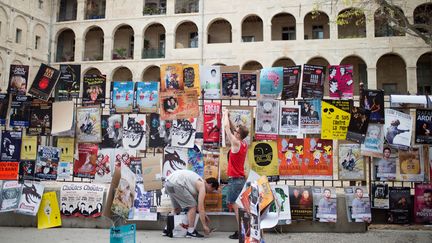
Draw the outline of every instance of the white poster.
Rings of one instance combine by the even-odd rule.
[[[127,150],[146,150],[146,114],[128,114],[123,116],[123,147]]]
[[[104,196],[103,198],[105,187],[104,185],[85,183],[70,183],[66,184],[63,184],[60,191],[60,212],[62,216],[70,216],[92,218],[98,217],[102,216]]]
[[[29,181],[27,181],[23,183],[22,192],[17,212],[23,214],[31,215],[32,216],[36,216],[37,212],[38,212],[42,197],[44,190],[44,185],[37,183]]]
[[[409,148],[411,144],[412,130],[412,120],[411,115],[391,109],[385,109],[385,123],[384,127],[385,137],[386,142],[391,146],[398,148]]]
[[[170,134],[171,132],[171,145],[172,147],[176,147],[193,148],[195,143],[196,128],[197,124],[197,119],[195,118],[191,118],[189,119],[180,119],[174,120],[173,119]]]
[[[279,129],[279,134],[282,135],[298,135],[300,131],[299,129],[300,127],[300,106],[293,106],[285,105],[281,104],[280,109]]]

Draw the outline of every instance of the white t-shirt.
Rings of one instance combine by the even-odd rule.
[[[188,170],[178,170],[176,171],[175,171],[170,175],[167,178],[168,181],[173,184],[180,185],[188,189],[188,190],[192,195],[196,195],[199,193],[198,192],[196,188],[196,181],[201,180],[202,182],[202,178],[199,175],[192,171]]]

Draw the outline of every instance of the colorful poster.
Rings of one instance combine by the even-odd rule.
[[[301,130],[303,134],[317,134],[321,133],[321,100],[317,99],[312,99],[314,100],[307,100],[299,101],[298,104],[300,106],[301,110],[300,115],[301,113],[300,120],[300,130]]]
[[[410,187],[389,187],[389,215],[388,222],[398,224],[407,224],[411,223],[412,205],[410,191]]]
[[[359,143],[363,143],[365,139],[368,127],[369,121],[370,112],[369,111],[362,108],[353,106],[351,110],[351,117],[348,128],[347,136],[347,140],[348,140]]]
[[[242,70],[239,72],[240,82],[240,98],[251,99],[256,99],[258,91],[257,89],[258,85],[259,72],[257,71]]]
[[[302,91],[301,97],[306,98],[311,98],[320,99],[322,98],[324,93],[324,89],[323,85],[326,72],[326,67],[322,66],[304,64],[303,68]]]
[[[354,86],[353,75],[353,65],[333,65],[329,67],[329,96],[332,98],[337,98],[352,99],[353,97]]]
[[[74,138],[70,137],[58,137],[57,142],[57,147],[61,149],[61,156],[60,160],[62,161],[73,162],[74,160],[75,141]]]
[[[132,220],[156,221],[157,221],[157,215],[154,197],[153,192],[148,191],[144,191],[144,187],[142,183],[137,183],[135,189],[135,195],[132,209],[129,213],[129,219]]]
[[[415,142],[419,144],[432,144],[432,110],[421,109],[417,109],[416,112],[415,134]]]
[[[294,66],[288,67],[283,69],[283,89],[281,97],[282,100],[293,99],[298,97],[299,91],[299,87],[301,75],[301,67],[299,64],[298,66]]]
[[[80,93],[81,71],[81,65],[60,64],[60,75],[59,80],[56,86],[56,90],[55,95],[57,101],[61,101],[70,100],[74,98],[78,98]]]
[[[338,162],[339,180],[353,180],[351,181],[357,180],[357,181],[361,180],[365,180],[365,167],[364,158],[361,154],[360,148],[360,144],[339,144],[339,158]]]
[[[348,187],[344,188],[348,218],[348,222],[371,222],[372,216],[371,217],[370,199],[366,187]]]
[[[259,81],[260,86],[259,90],[261,99],[265,97],[270,98],[278,98],[281,94],[283,87],[283,67],[274,67],[270,68],[265,68],[261,69],[260,76],[260,83]]]
[[[221,76],[220,66],[202,66],[200,69],[201,88],[203,89],[204,93],[204,99],[220,99],[221,95],[221,86],[220,82]]]
[[[329,140],[314,138],[304,138],[304,162],[302,165],[303,174],[305,179],[331,180],[333,179],[333,141]]]
[[[51,95],[51,94],[55,87],[60,75],[60,71],[51,67],[41,63],[40,67],[30,88],[28,93],[36,97],[37,98],[47,101]]]
[[[335,106],[323,101],[321,109],[322,117],[322,129],[321,138],[326,139],[345,140],[348,129],[349,122],[351,118],[351,114],[340,109]]]
[[[349,100],[331,99],[325,99],[321,100],[328,103],[346,112],[350,113],[352,112],[352,108],[354,105],[353,100]]]
[[[220,139],[221,123],[221,103],[212,102],[212,103],[208,102],[204,102],[204,124],[203,139],[204,143],[210,143],[219,144]]]
[[[313,199],[313,219],[320,222],[331,222],[336,223],[337,219],[337,202],[336,189],[331,187],[312,187]]]
[[[118,148],[123,147],[123,120],[122,115],[116,114],[112,114],[114,115],[102,115],[101,118],[102,139],[102,143],[100,145],[101,148]]]
[[[137,111],[137,112],[141,113],[152,112],[156,112],[159,106],[159,82],[136,82],[135,85],[135,104],[134,106]]]
[[[230,116],[229,115],[230,120],[234,126],[240,125],[244,126],[248,128],[249,132],[248,136],[243,140],[245,140],[247,144],[251,144],[252,139],[253,135],[253,126],[252,128],[253,122],[253,111],[252,107],[230,107],[228,108],[229,112]],[[223,147],[228,146],[230,146],[229,142],[225,137],[225,130],[223,126],[222,127],[222,145]]]
[[[304,219],[308,220],[312,220],[313,218],[313,198],[312,191],[311,187],[305,187],[289,186],[289,199],[291,207],[291,215],[293,220]]]
[[[5,93],[1,94],[0,95],[0,125],[3,126],[6,124],[6,119],[8,114],[9,100],[9,94],[3,94]]]
[[[279,167],[280,179],[303,179],[303,174],[302,167],[303,163],[304,145],[303,139],[293,139],[278,137],[278,147]]]
[[[89,105],[94,105],[105,104],[106,90],[106,75],[84,75],[83,82],[83,92],[82,103],[84,106]]]
[[[188,159],[186,168],[194,172],[202,177],[204,177],[204,164],[203,155],[202,151],[200,147],[196,145],[195,144],[193,148],[188,148]]]
[[[206,150],[203,150],[204,171],[203,179],[204,178],[205,179],[213,177],[214,178],[219,179],[219,153]]]
[[[146,114],[128,114],[123,116],[123,139],[122,143],[124,148],[128,150],[132,149],[133,150],[146,150],[146,140],[145,136],[146,132]]]
[[[136,241],[136,224],[127,224],[129,225],[124,225],[115,227],[111,227],[110,232],[110,243],[135,243]]]
[[[372,204],[371,208],[375,208],[388,209],[389,207],[389,188],[387,183],[373,183],[372,186],[372,194],[371,192],[372,201],[371,199]]]
[[[34,216],[36,216],[37,212],[38,212],[45,186],[42,184],[34,182],[24,182],[22,186],[22,193],[18,206],[17,213],[29,215]]]
[[[299,135],[300,131],[300,106],[285,105],[281,103],[280,105],[280,109],[279,130],[279,135]]]
[[[111,113],[131,113],[133,109],[134,86],[134,82],[132,81],[115,81],[111,83]]]
[[[85,178],[89,178],[93,179],[95,175],[96,171],[97,162],[98,148],[97,144],[79,144],[78,147],[78,158],[75,160],[73,170],[73,175],[77,177]]]
[[[21,140],[22,135],[22,131],[9,131],[3,130],[1,133],[1,148],[0,161],[12,161],[16,162],[20,160],[20,153],[22,138]]]
[[[30,123],[32,97],[28,96],[16,95],[12,95],[12,97],[10,107],[9,117],[10,121],[10,126],[15,127],[28,127]]]
[[[412,128],[412,120],[411,115],[391,109],[385,109],[385,123],[384,127],[385,135],[385,139],[388,144],[393,147],[405,149],[409,148],[411,146]]]
[[[364,142],[361,145],[361,152],[363,156],[381,157],[384,146],[384,136],[383,125],[381,124],[375,124],[369,123],[366,135]]]
[[[150,122],[149,127],[150,125],[149,140],[149,146],[150,148],[163,147],[168,144],[170,144],[170,133],[171,121],[160,120],[160,115],[156,113],[151,113],[150,116]]]
[[[384,124],[384,91],[382,90],[370,90],[366,89],[361,92],[360,99],[360,107],[370,111],[370,123],[377,123]]]
[[[67,180],[71,180],[72,176],[72,170],[73,164],[74,163],[65,161],[61,161],[58,163],[57,172],[57,181]]]
[[[226,99],[239,98],[239,66],[222,66],[221,69],[221,91],[222,99]]]
[[[68,183],[62,185],[60,191],[60,203],[61,207],[60,212],[62,216],[69,216],[90,218],[94,218],[99,217],[102,215],[104,199],[103,195],[106,186],[93,183]]]
[[[415,186],[414,205],[414,215],[415,221],[416,223],[427,224],[431,224],[432,222],[432,184],[416,184]]]
[[[45,101],[38,99],[33,99],[31,103],[30,120],[29,128],[27,130],[27,134],[31,136],[37,135],[46,136],[51,135],[52,115],[52,101]]]
[[[160,75],[162,81],[161,82],[161,91],[166,92],[164,91],[173,90],[184,90],[183,68],[182,64],[181,63],[177,63],[175,64],[162,64],[160,67],[161,74]]]
[[[397,153],[396,151],[392,151],[389,147],[385,147],[380,158],[374,158],[373,160],[374,176],[376,180],[386,181],[387,180],[395,180],[396,178],[396,170],[398,159]]]
[[[9,79],[8,94],[14,94],[25,95],[27,91],[27,87],[29,70],[29,66],[27,65],[17,65],[11,64],[10,66]]]
[[[35,177],[42,179],[49,180],[56,180],[57,178],[57,169],[61,154],[61,149],[56,147],[44,146],[39,146],[38,149],[37,159],[36,162]]]
[[[195,118],[190,118],[188,119],[180,119],[174,120],[173,119],[170,133],[171,135],[171,146],[176,147],[193,148],[195,143],[196,125],[197,119]]]
[[[97,143],[101,142],[102,138],[101,129],[101,109],[98,107],[80,107],[77,109],[76,130],[76,137],[78,143]]]
[[[422,147],[411,147],[409,151],[399,150],[399,166],[400,178],[397,178],[401,181],[409,181],[422,182],[425,180],[424,165],[423,155],[423,151]]]
[[[198,117],[199,113],[199,110],[197,92],[189,90],[185,91],[175,91],[171,90],[169,91],[160,93],[160,119],[163,120],[186,119],[193,117]]]
[[[196,91],[198,96],[201,96],[200,82],[200,78],[199,73],[200,75],[199,65],[197,64],[187,64],[183,65],[183,76],[185,88],[185,90],[188,89],[194,90]]]
[[[276,200],[277,200],[280,206],[280,210],[278,218],[279,223],[277,224],[290,224],[291,222],[291,213],[290,204],[289,189],[288,185],[279,184],[277,185],[271,185],[272,190]],[[276,212],[276,206],[272,203],[270,210],[270,212]]]
[[[19,162],[0,162],[0,180],[16,180],[18,179],[19,167]]]
[[[136,157],[136,150],[127,150],[123,148],[118,148],[120,149],[114,149],[114,157],[115,159],[114,164],[116,168],[120,168],[121,165],[125,165],[128,167],[129,167],[131,163],[131,159],[134,157]]]
[[[135,189],[136,185],[135,174],[126,166],[121,165],[121,177],[118,184],[117,188],[115,188],[115,192],[113,202],[112,200],[111,210],[113,214],[118,216],[124,219],[127,219],[130,211],[133,205],[133,200],[135,197]]]
[[[177,170],[182,170],[187,168],[188,160],[188,150],[187,148],[183,148],[165,147],[164,150],[164,156],[162,166],[162,179],[164,179]]]
[[[273,140],[277,138],[278,134],[279,112],[280,112],[279,107],[279,101],[275,100],[266,99],[262,99],[257,101],[256,111],[255,138],[257,140]]]
[[[57,198],[56,192],[52,191],[53,192],[47,192],[43,194],[40,206],[37,215],[38,229],[43,229],[61,226],[62,224],[58,201]]]
[[[279,177],[279,169],[277,151],[277,141],[267,141],[265,142],[254,142],[249,146],[248,151],[248,156],[251,169],[261,176],[265,175],[271,178],[271,180],[277,180]]]
[[[20,160],[36,160],[37,153],[38,137],[36,136],[29,136],[23,135],[22,138],[21,149]]]
[[[34,160],[21,160],[19,163],[19,181],[22,182],[25,180],[34,180],[35,178],[35,167],[36,161]],[[17,163],[15,162],[8,162],[14,165],[15,166],[16,165],[12,163]],[[0,167],[2,164],[3,163],[0,163]]]

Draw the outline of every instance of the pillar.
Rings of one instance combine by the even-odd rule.
[[[368,83],[367,88],[370,89],[376,89],[378,88],[377,77],[377,68],[375,67],[367,67],[367,73]]]
[[[407,65],[406,69],[407,81],[407,91],[412,95],[417,94],[417,69],[414,65],[414,67],[408,67]]]

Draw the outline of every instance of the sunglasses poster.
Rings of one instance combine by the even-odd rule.
[[[328,139],[345,140],[348,129],[349,122],[351,117],[351,114],[340,109],[328,103],[323,101],[321,109],[322,109],[322,124],[321,139]]]
[[[275,100],[262,99],[257,101],[256,116],[255,135],[255,139],[260,140],[276,139],[278,134],[279,107],[279,101]]]

